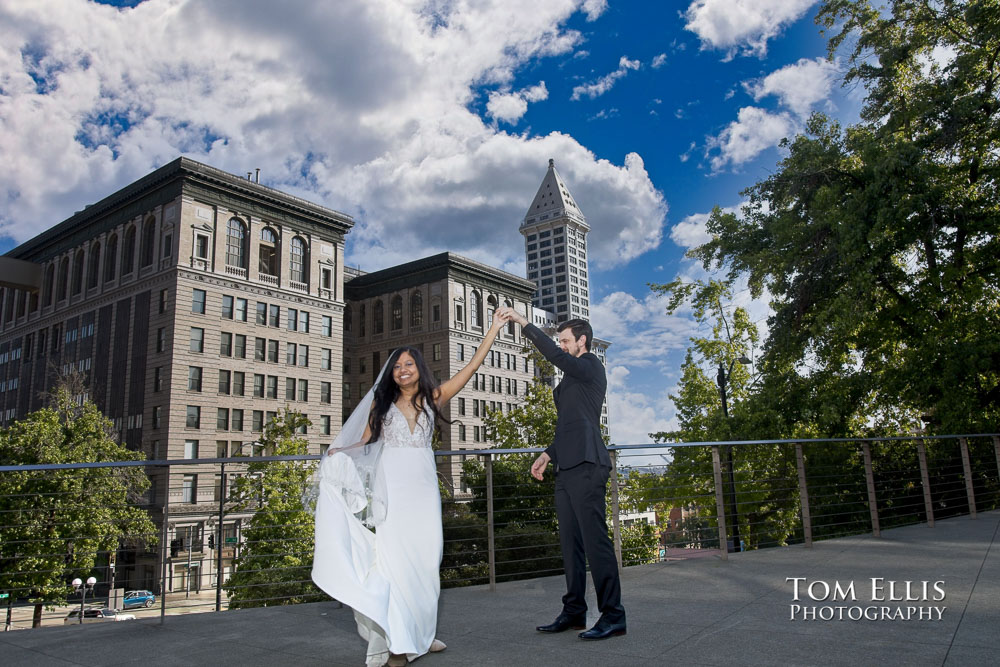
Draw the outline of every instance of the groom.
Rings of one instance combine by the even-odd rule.
[[[558,325],[558,346],[544,333],[511,308],[504,308],[504,315],[520,325],[524,334],[548,360],[563,372],[563,379],[553,392],[558,415],[554,441],[532,464],[531,475],[540,481],[550,460],[555,468],[555,500],[567,587],[562,611],[553,623],[535,628],[540,632],[555,633],[586,627],[586,564],[589,560],[601,615],[594,627],[578,635],[583,640],[598,640],[626,634],[626,619],[621,597],[617,560],[607,531],[605,493],[610,474],[611,461],[600,430],[600,417],[607,386],[605,367],[591,351],[593,330],[586,320],[574,319]]]

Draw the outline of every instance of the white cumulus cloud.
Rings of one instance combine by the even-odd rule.
[[[515,92],[507,92],[491,91],[486,105],[487,115],[499,121],[515,124],[526,113],[529,102],[537,102],[547,99],[548,92],[543,80],[538,85]]]
[[[757,101],[769,95],[777,96],[781,104],[800,116],[807,116],[818,103],[828,99],[838,74],[837,66],[824,58],[804,59],[779,69],[760,79],[744,82],[744,88]]]
[[[685,28],[700,37],[703,49],[721,49],[727,52],[727,60],[738,54],[766,56],[768,40],[778,35],[785,26],[798,20],[817,0],[695,0],[689,6],[684,15],[686,22]]]
[[[787,112],[773,113],[757,107],[744,107],[739,110],[737,120],[731,122],[718,136],[709,138],[707,145],[707,154],[713,154],[710,160],[713,171],[720,171],[729,167],[736,168],[755,157],[765,150],[778,144],[781,139],[794,133],[798,127],[795,121]]]
[[[640,60],[629,60],[626,56],[622,56],[617,69],[593,82],[574,87],[570,100],[579,100],[583,95],[593,99],[602,95],[609,91],[618,81],[626,76],[630,70],[638,70],[640,67]]]

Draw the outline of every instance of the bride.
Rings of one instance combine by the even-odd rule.
[[[445,645],[435,638],[440,587],[439,571],[443,547],[440,496],[431,441],[436,421],[443,418],[440,409],[464,387],[482,363],[506,319],[495,315],[491,326],[469,363],[450,379],[437,386],[418,349],[404,346],[393,351],[372,387],[349,418],[321,465],[315,520],[315,549],[312,579],[324,592],[353,608],[359,633],[368,643],[366,666],[403,665],[427,653],[444,650]]]

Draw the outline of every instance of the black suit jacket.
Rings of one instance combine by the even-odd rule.
[[[558,470],[572,468],[584,462],[610,467],[611,463],[607,448],[603,440],[600,425],[601,410],[607,387],[606,373],[603,365],[593,353],[588,352],[576,358],[565,352],[548,336],[531,323],[523,327],[523,332],[546,358],[563,372],[563,379],[553,392],[554,399],[558,414],[556,430],[553,443],[545,450]]]

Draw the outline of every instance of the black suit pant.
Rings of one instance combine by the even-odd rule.
[[[589,561],[600,612],[610,622],[624,622],[625,613],[621,603],[621,592],[617,561],[612,541],[608,535],[606,519],[606,488],[610,473],[609,467],[584,462],[570,469],[558,470],[555,481],[555,500],[567,587],[567,592],[563,599],[563,612],[575,616],[586,615],[586,565]]]

